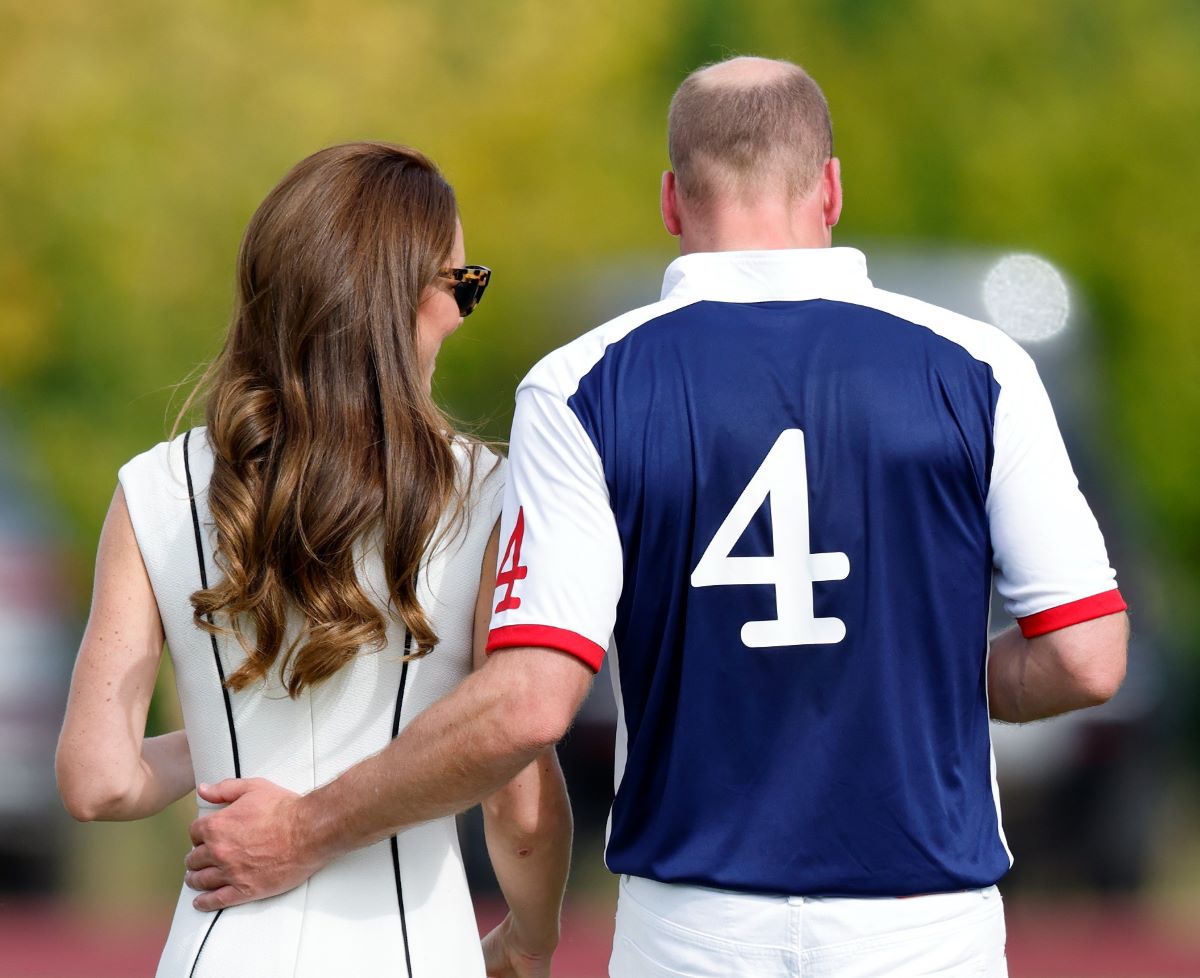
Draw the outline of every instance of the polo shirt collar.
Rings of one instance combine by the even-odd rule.
[[[698,252],[678,257],[666,268],[661,297],[687,301],[710,300],[733,302],[782,301],[843,295],[871,287],[864,255],[856,248],[838,247],[752,251]]]

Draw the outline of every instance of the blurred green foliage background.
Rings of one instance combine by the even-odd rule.
[[[85,606],[93,548],[120,463],[164,437],[183,398],[178,386],[219,349],[231,299],[233,263],[240,233],[257,203],[292,164],[320,146],[363,137],[410,143],[437,159],[458,191],[470,258],[496,270],[486,303],[442,352],[436,386],[452,412],[503,438],[517,379],[548,349],[596,324],[574,297],[606,269],[636,262],[657,269],[675,254],[657,216],[658,175],[666,165],[665,111],[673,87],[696,65],[740,52],[786,57],[805,65],[823,85],[832,107],[847,203],[838,243],[898,239],[1038,252],[1068,272],[1087,298],[1099,348],[1097,388],[1111,470],[1137,501],[1178,647],[1194,652],[1200,628],[1200,495],[1197,491],[1200,371],[1195,263],[1200,256],[1200,5],[1193,0],[960,0],[649,0],[420,3],[415,0],[211,0],[194,4],[0,0],[0,409],[16,419],[14,451],[29,452],[64,512],[79,607]]]
[[[0,23],[0,390],[68,513],[76,553],[88,554],[121,461],[164,436],[175,384],[217,351],[230,302],[233,259],[241,230],[258,201],[292,163],[321,145],[363,137],[411,143],[437,158],[458,190],[472,257],[497,269],[490,301],[443,353],[438,382],[444,401],[463,418],[490,418],[489,432],[503,435],[515,380],[548,348],[594,324],[570,305],[571,285],[631,253],[665,264],[673,250],[656,214],[658,177],[665,160],[665,106],[675,85],[691,67],[733,53],[759,53],[798,60],[821,81],[831,102],[848,195],[840,243],[886,236],[1032,249],[1067,269],[1091,300],[1098,329],[1109,449],[1142,495],[1157,553],[1174,564],[1175,609],[1195,620],[1196,554],[1200,554],[1200,493],[1196,492],[1200,367],[1194,263],[1200,255],[1200,6],[1191,0],[1054,0],[1045,4],[931,0],[646,0],[607,3],[465,0],[451,5],[383,0],[173,4],[128,0],[103,5],[3,0]]]

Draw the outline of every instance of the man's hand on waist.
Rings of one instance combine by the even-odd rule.
[[[229,779],[214,785],[199,785],[198,794],[206,801],[227,806],[196,819],[189,828],[194,847],[186,858],[186,885],[201,892],[192,903],[199,910],[212,911],[276,895],[298,886],[337,854],[321,850],[304,804],[304,797],[264,779]]]

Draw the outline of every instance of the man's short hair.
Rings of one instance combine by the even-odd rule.
[[[815,186],[825,163],[832,156],[832,130],[828,105],[818,85],[801,67],[786,61],[735,59],[754,69],[752,73],[723,70],[731,61],[703,67],[690,74],[676,91],[669,109],[668,138],[669,157],[682,197],[701,205],[728,194],[744,201],[768,193],[785,192],[794,198],[806,196]]]

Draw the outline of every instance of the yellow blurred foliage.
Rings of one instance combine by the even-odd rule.
[[[1192,584],[1200,536],[1195,451],[1181,451],[1200,426],[1200,350],[1191,266],[1200,252],[1200,203],[1190,188],[1200,160],[1200,7],[1190,0],[1011,3],[1005,1],[643,0],[430,4],[413,0],[266,0],[177,5],[121,0],[99,7],[63,0],[0,0],[0,379],[61,491],[81,553],[92,546],[116,466],[166,432],[173,386],[217,350],[228,311],[233,260],[241,230],[257,202],[291,164],[320,146],[361,137],[416,144],[439,161],[458,190],[471,257],[497,270],[487,302],[443,354],[437,388],[457,414],[491,418],[490,433],[503,434],[516,379],[548,348],[592,325],[593,312],[577,298],[623,263],[664,264],[673,249],[657,218],[658,179],[665,164],[665,108],[673,87],[696,64],[742,51],[789,57],[812,69],[831,100],[848,202],[839,241],[892,238],[1037,251],[1066,269],[1089,297],[1102,361],[1097,387],[1121,471],[1146,502],[1156,542]]]
[[[18,385],[53,355],[55,346],[51,332],[52,316],[52,301],[42,288],[40,282],[20,260],[18,256],[0,254],[0,385],[7,387]]]

